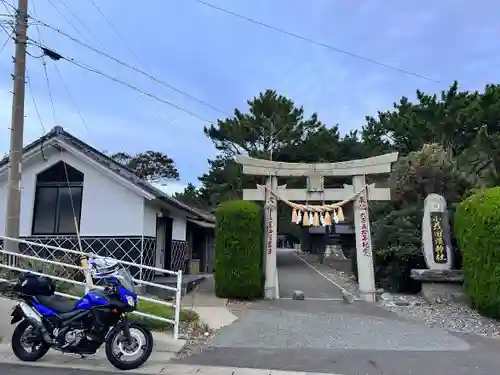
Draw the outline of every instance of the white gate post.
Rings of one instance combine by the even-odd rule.
[[[277,296],[277,272],[276,268],[277,232],[277,202],[276,198],[269,190],[276,192],[278,191],[278,182],[276,176],[271,176],[267,178],[265,214],[266,225],[265,226],[266,230],[265,234],[266,244],[264,248],[265,254],[265,280],[264,293],[266,299],[275,299]]]
[[[361,299],[368,302],[375,302],[375,291],[374,268],[373,259],[369,216],[368,201],[365,177],[365,175],[353,176],[353,186],[355,193],[363,189],[354,202],[354,219],[356,238],[356,250],[358,277],[359,291]]]

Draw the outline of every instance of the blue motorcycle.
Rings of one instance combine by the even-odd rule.
[[[115,260],[98,258],[90,261],[93,277],[105,281],[105,290],[93,289],[77,301],[67,299],[54,295],[55,289],[51,279],[35,276],[29,273],[21,275],[13,288],[14,296],[20,301],[13,311],[11,324],[18,324],[13,333],[11,342],[14,354],[22,361],[37,361],[45,355],[50,348],[64,352],[78,354],[82,356],[94,354],[105,342],[105,352],[108,360],[115,367],[122,370],[136,369],[147,361],[153,351],[153,337],[149,328],[139,322],[128,319],[127,314],[137,309],[138,298],[134,291],[134,282],[129,270],[120,265]]]

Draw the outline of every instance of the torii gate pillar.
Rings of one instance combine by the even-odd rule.
[[[398,152],[385,155],[363,159],[333,163],[317,163],[313,164],[276,162],[252,158],[244,156],[237,156],[236,161],[243,165],[243,173],[248,175],[269,176],[267,180],[267,186],[281,197],[290,201],[322,201],[335,202],[351,198],[354,194],[359,193],[354,201],[354,220],[356,235],[356,249],[358,272],[359,293],[362,300],[375,302],[375,285],[368,205],[368,200],[390,200],[390,188],[376,188],[374,184],[366,186],[365,175],[390,173],[392,164],[398,157]],[[243,199],[266,201],[265,209],[266,235],[265,254],[264,258],[266,274],[265,283],[265,297],[270,299],[279,298],[276,265],[277,225],[277,204],[275,196],[262,186],[257,186],[257,189],[243,189]],[[346,185],[341,189],[324,189],[323,182],[323,176],[351,176],[353,180],[353,185]],[[308,189],[292,189],[286,190],[286,185],[278,187],[277,182],[278,177],[308,177]]]

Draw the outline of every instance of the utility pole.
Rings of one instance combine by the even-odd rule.
[[[21,176],[23,153],[23,147],[25,92],[26,60],[28,5],[28,0],[18,0],[18,8],[16,14],[15,37],[14,76],[13,77],[13,94],[9,161],[8,178],[8,185],[5,224],[5,236],[8,237],[18,239],[20,235],[21,186]],[[4,246],[5,249],[12,252],[19,252],[19,244],[12,241],[6,240]],[[10,257],[9,264],[15,264],[15,257]]]

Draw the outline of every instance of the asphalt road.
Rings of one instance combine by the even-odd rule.
[[[301,260],[292,250],[277,250],[277,263],[279,279],[280,298],[291,298],[295,290],[299,290],[303,292],[306,298],[325,299],[341,299],[342,295],[341,290]]]
[[[97,375],[109,375],[116,374],[116,372],[90,372],[87,370],[67,369],[53,368],[38,367],[18,365],[4,364],[0,364],[0,374],[3,375],[84,375],[88,374]],[[133,373],[127,372],[127,374],[134,375]]]

